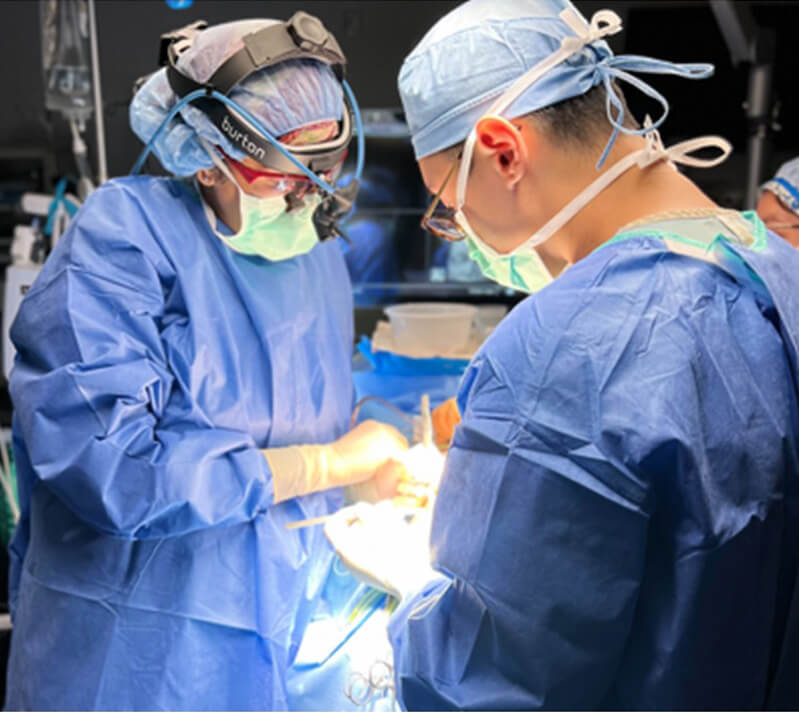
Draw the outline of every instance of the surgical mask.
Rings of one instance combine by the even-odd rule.
[[[216,218],[210,206],[204,205],[206,215],[215,234],[231,249],[244,255],[256,255],[272,261],[281,261],[308,253],[319,241],[313,222],[313,215],[322,198],[317,194],[306,196],[301,206],[288,213],[284,196],[261,198],[250,195],[243,191],[226,165],[211,147],[205,147],[215,164],[237,188],[241,226],[239,231],[232,235],[224,235],[216,229]]]
[[[732,149],[731,144],[721,137],[709,136],[682,142],[667,149],[663,146],[655,126],[647,116],[643,129],[630,131],[613,121],[613,134],[600,159],[598,167],[602,164],[618,131],[642,134],[648,139],[646,147],[627,155],[602,174],[521,245],[508,253],[500,254],[488,245],[470,225],[463,209],[473,153],[477,137],[476,125],[466,140],[459,169],[456,190],[456,220],[466,234],[471,256],[486,277],[501,284],[523,292],[532,293],[538,291],[553,281],[556,276],[550,272],[536,248],[557,232],[603,190],[624,173],[636,165],[643,169],[661,160],[697,167],[712,167],[726,159]],[[576,14],[567,10],[560,14],[575,32],[575,36],[564,39],[560,48],[547,58],[529,70],[510,86],[489,109],[485,115],[498,117],[514,103],[520,95],[555,67],[592,42],[620,30],[620,22],[615,14],[604,10],[596,15],[590,26]],[[701,159],[689,156],[692,152],[709,147],[719,148],[722,154],[712,159]],[[647,87],[646,93],[652,95],[648,86],[636,79],[633,84],[639,88]],[[665,100],[658,93],[657,98],[666,106]],[[625,72],[619,78],[630,77]]]
[[[458,220],[468,233],[466,240],[469,250],[469,256],[479,267],[484,276],[497,283],[522,292],[531,293],[540,290],[552,281],[553,277],[536,250],[525,250],[520,249],[509,254],[500,254],[484,242],[479,237],[462,219]]]
[[[466,233],[472,259],[477,263],[486,277],[503,285],[528,293],[539,291],[554,279],[536,248],[558,231],[601,192],[625,172],[635,166],[643,169],[661,160],[697,167],[711,167],[725,160],[733,147],[722,137],[708,136],[682,142],[667,149],[663,146],[657,131],[653,129],[646,135],[647,147],[626,155],[581,192],[523,244],[506,254],[498,253],[485,243],[471,227],[461,207],[457,214],[457,221]],[[693,152],[709,147],[717,148],[722,152],[719,156],[709,159],[701,159],[689,156]],[[462,206],[460,195],[457,202]]]

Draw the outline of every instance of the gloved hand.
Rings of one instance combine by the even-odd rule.
[[[444,449],[448,448],[452,439],[455,427],[461,422],[461,417],[457,405],[456,399],[453,398],[446,401],[432,411],[432,417],[434,437],[435,442],[440,448]]]
[[[345,488],[345,495],[347,502],[352,503],[363,502],[374,503],[395,497],[399,494],[401,484],[407,476],[406,466],[401,459],[390,459],[378,468],[373,477],[362,482],[350,485]]]
[[[429,508],[411,510],[399,509],[388,500],[374,505],[363,503],[342,509],[325,525],[325,534],[344,563],[359,580],[401,599],[416,592],[437,575],[430,565],[429,537],[432,513]]]
[[[272,448],[262,451],[268,462],[272,473],[274,501],[279,502],[295,497],[336,487],[360,483],[370,479],[389,461],[396,458],[408,448],[407,440],[392,426],[372,421],[365,421],[336,441],[327,445],[312,445]],[[381,487],[388,487],[394,473],[387,469],[382,474]]]
[[[445,457],[434,445],[417,444],[386,463],[379,469],[374,477],[364,482],[348,487],[346,493],[349,502],[364,502],[375,503],[388,498],[395,498],[395,504],[411,507],[428,506],[438,489],[439,482],[444,468]]]

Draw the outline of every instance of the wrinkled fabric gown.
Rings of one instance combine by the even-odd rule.
[[[233,253],[211,232],[195,189],[181,181],[142,177],[110,181],[91,196],[53,253],[23,303],[11,333],[19,355],[10,381],[14,408],[14,440],[22,515],[12,546],[11,599],[14,630],[8,675],[7,707],[51,709],[278,709],[286,706],[285,673],[298,646],[332,555],[320,527],[286,531],[286,522],[329,513],[339,505],[340,493],[317,494],[275,505],[270,472],[259,448],[331,441],[346,432],[352,407],[352,296],[347,272],[337,244],[321,244],[305,255],[277,263]]]

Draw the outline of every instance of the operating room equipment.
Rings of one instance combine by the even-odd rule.
[[[355,427],[360,419],[363,407],[371,403],[379,404],[381,408],[385,408],[398,416],[411,426],[409,441],[415,444],[425,441],[426,430],[430,426],[430,395],[422,392],[419,402],[419,415],[415,415],[397,406],[390,401],[379,396],[367,396],[360,399],[355,405],[351,418],[351,427]]]
[[[94,187],[95,181],[102,184],[107,178],[105,129],[94,0],[39,0],[42,44],[42,63],[44,75],[45,106],[48,110],[62,114],[70,126],[73,154],[80,178],[78,190],[80,199],[84,200]],[[89,165],[87,148],[83,135],[87,121],[94,114],[96,142],[98,170],[95,178]]]
[[[390,689],[365,690],[364,680],[370,677],[377,683],[379,665],[391,665],[391,650],[386,631],[388,618],[396,608],[396,600],[386,594],[355,580],[336,556],[332,568],[332,573],[323,589],[321,611],[310,624],[289,677],[291,709],[316,710],[334,709],[369,712],[392,712],[398,709]]]
[[[386,696],[394,697],[395,691],[393,680],[393,666],[385,660],[376,660],[370,667],[367,675],[357,671],[352,672],[348,680],[345,695],[356,707],[363,707],[369,704],[375,697]]]
[[[752,208],[756,205],[759,186],[763,177],[763,170],[769,158],[769,132],[780,129],[777,119],[778,105],[774,103],[773,88],[773,79],[775,68],[775,33],[772,28],[759,26],[754,20],[748,3],[734,2],[730,0],[710,0],[710,7],[713,12],[722,35],[728,47],[733,66],[748,65],[749,75],[746,100],[743,105],[748,123],[747,160],[744,207]]]
[[[316,517],[299,521],[286,523],[285,528],[289,530],[299,529],[324,524],[331,519],[333,515],[325,515],[320,517]]]
[[[390,321],[393,339],[396,346],[404,351],[413,353],[420,357],[445,356],[459,351],[467,343],[472,332],[473,323],[477,310],[473,305],[450,302],[412,302],[385,307],[385,311]]]
[[[371,336],[362,338],[370,340],[370,348],[366,352],[385,354],[391,357],[408,358],[406,365],[414,363],[420,366],[420,371],[424,371],[426,367],[422,363],[436,359],[454,364],[457,362],[468,361],[477,351],[485,338],[485,333],[473,325],[469,328],[463,318],[458,328],[461,334],[466,331],[466,339],[459,348],[454,348],[451,339],[436,337],[431,345],[423,336],[431,331],[430,327],[422,322],[421,327],[415,326],[408,337],[407,327],[404,341],[396,338],[392,321],[379,319]],[[460,336],[456,339],[456,343],[464,337]],[[450,328],[447,333],[453,333]]]
[[[429,394],[422,394],[420,409],[422,411],[420,415],[422,432],[421,437],[421,444],[427,447],[431,447],[433,443],[433,427]]]
[[[354,427],[359,420],[362,408],[367,404],[373,402],[378,403],[383,407],[387,408],[395,413],[412,425],[413,429],[413,441],[417,441],[417,434],[419,431],[418,422],[414,417],[404,410],[398,407],[386,399],[376,396],[366,396],[358,401],[355,405],[351,418],[351,427]]]
[[[482,304],[478,306],[478,311],[475,320],[475,327],[486,336],[494,329],[508,313],[508,306],[501,304]]]
[[[63,178],[57,185],[54,195],[24,193],[19,201],[21,211],[34,217],[32,224],[16,224],[10,251],[11,263],[5,270],[4,295],[2,322],[2,363],[4,376],[8,379],[13,364],[15,349],[10,338],[10,329],[22,300],[38,275],[44,261],[78,210],[80,202],[76,196],[66,191],[67,181]]]
[[[84,124],[89,119],[93,108],[88,4],[87,0],[40,0],[42,40],[42,62],[44,74],[45,104],[46,109],[62,113],[67,120],[74,120]]]
[[[15,524],[19,519],[20,514],[18,502],[18,496],[16,492],[16,485],[12,473],[12,466],[9,457],[8,449],[11,445],[11,436],[10,431],[4,430],[0,432],[0,480],[7,504]]]

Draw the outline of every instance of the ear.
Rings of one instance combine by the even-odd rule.
[[[509,187],[515,185],[524,174],[529,153],[528,148],[521,133],[521,129],[500,117],[486,117],[478,121],[476,128],[477,140],[475,146],[475,153],[489,158],[492,166],[503,178]]]
[[[196,172],[196,177],[200,184],[206,187],[210,187],[225,182],[226,178],[218,168],[214,167],[210,169],[202,169]]]

